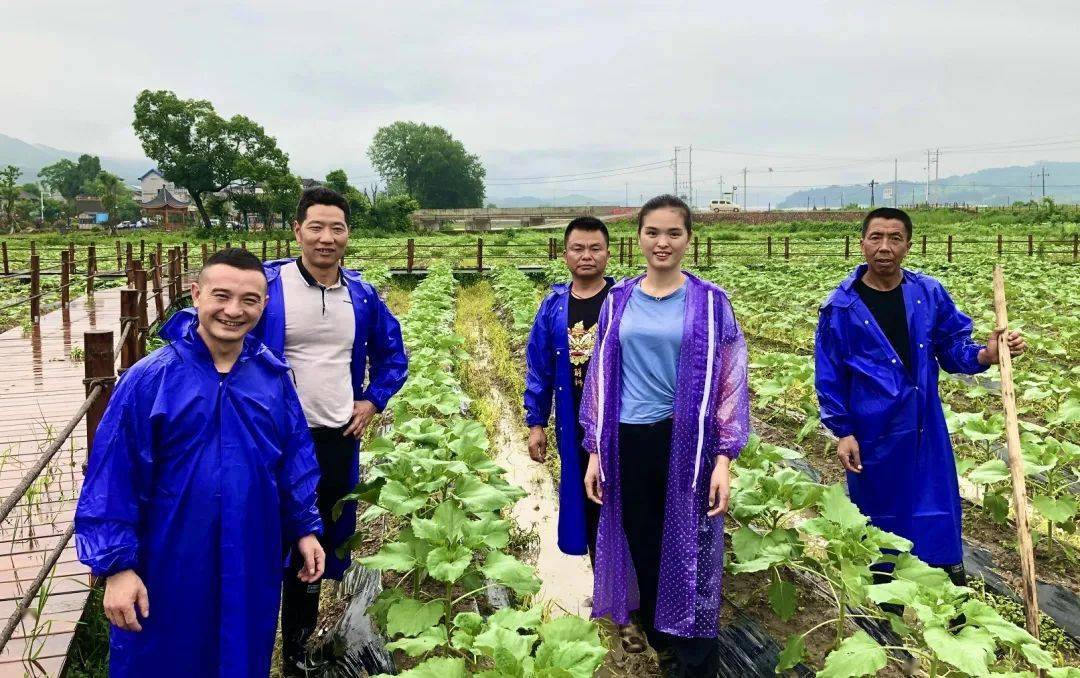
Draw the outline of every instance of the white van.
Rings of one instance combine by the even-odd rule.
[[[716,213],[728,211],[733,212],[740,212],[740,207],[728,200],[714,200],[716,199],[710,201],[709,207],[711,211]]]

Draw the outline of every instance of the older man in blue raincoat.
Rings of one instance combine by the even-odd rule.
[[[998,362],[997,331],[992,332],[985,346],[972,341],[973,322],[958,309],[940,282],[927,275],[900,267],[911,245],[912,223],[905,211],[881,207],[865,216],[860,244],[865,260],[828,298],[820,309],[815,348],[816,384],[822,421],[839,439],[837,455],[846,470],[850,497],[874,525],[912,541],[914,554],[930,564],[946,569],[955,582],[962,583],[961,506],[953,452],[938,391],[939,367],[951,373],[977,374]],[[1011,332],[1007,341],[1012,355],[1021,353],[1026,345],[1018,332]]]
[[[303,560],[299,578],[316,581],[323,571],[323,552],[315,536],[322,530],[315,497],[318,470],[303,413],[285,363],[247,333],[258,321],[265,303],[266,281],[257,257],[236,248],[212,256],[192,288],[196,307],[173,314],[160,333],[170,343],[134,365],[119,381],[97,431],[75,518],[75,539],[79,556],[95,576],[106,578],[104,605],[111,627],[110,675],[116,677],[263,677],[268,675],[276,628],[282,565],[291,544]]]
[[[564,258],[572,277],[571,283],[557,283],[538,309],[526,348],[527,367],[524,397],[525,422],[530,428],[529,451],[533,461],[542,462],[546,459],[547,431],[554,395],[556,439],[561,462],[558,521],[558,546],[565,554],[594,556],[600,507],[585,500],[583,480],[589,457],[582,447],[583,432],[578,417],[585,378],[595,343],[600,309],[615,279],[603,275],[609,258],[608,233],[604,223],[594,217],[580,217],[570,222],[564,233]]]

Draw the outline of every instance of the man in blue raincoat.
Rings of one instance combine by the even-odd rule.
[[[570,222],[564,233],[564,258],[572,277],[571,283],[557,283],[538,309],[526,348],[527,368],[524,397],[526,424],[530,427],[529,454],[534,461],[545,462],[547,452],[547,431],[554,396],[557,444],[561,462],[558,521],[558,546],[563,553],[594,557],[600,506],[585,500],[583,480],[589,457],[582,447],[583,432],[578,418],[585,377],[595,342],[595,330],[601,306],[615,280],[604,275],[609,258],[608,233],[605,223],[594,217],[580,217]]]
[[[820,310],[815,349],[816,385],[823,423],[839,438],[837,454],[846,471],[850,497],[875,526],[913,541],[913,553],[929,564],[946,569],[955,582],[963,583],[960,498],[952,448],[938,392],[939,366],[951,373],[976,374],[998,362],[998,331],[992,332],[985,347],[972,341],[973,321],[958,309],[940,282],[929,276],[900,267],[911,246],[912,223],[905,211],[880,207],[865,216],[860,244],[865,260],[827,299]],[[1011,332],[1007,342],[1013,355],[1023,352],[1026,345],[1018,332]]]
[[[120,379],[98,429],[75,516],[77,554],[96,576],[106,578],[104,605],[111,627],[110,675],[116,677],[264,677],[269,673],[276,626],[282,563],[293,544],[301,561],[299,577],[307,582],[319,579],[325,556],[315,535],[322,530],[315,497],[318,470],[305,420],[286,365],[248,332],[260,318],[266,299],[266,281],[258,258],[240,249],[228,249],[212,256],[191,289],[196,307],[173,314],[160,332],[170,343],[134,365]]]
[[[296,387],[309,427],[320,470],[318,505],[326,528],[322,538],[327,557],[325,577],[339,580],[349,564],[349,554],[339,557],[335,553],[356,530],[356,502],[347,504],[336,522],[331,515],[335,504],[355,487],[359,479],[358,442],[375,413],[384,410],[389,399],[402,387],[407,375],[407,361],[399,324],[373,287],[362,280],[359,273],[340,266],[349,237],[349,203],[339,194],[323,186],[305,190],[300,199],[293,228],[302,256],[265,263],[269,299],[265,313],[254,332],[278,357],[286,360],[292,369]],[[320,590],[319,582],[300,582],[293,570],[285,572],[282,605],[282,651],[284,675],[301,675],[306,661],[304,645],[316,627]]]

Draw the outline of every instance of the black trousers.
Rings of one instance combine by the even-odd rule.
[[[320,472],[320,478],[317,489],[317,505],[324,527],[324,534],[318,538],[325,551],[329,553],[339,545],[331,543],[329,537],[333,507],[342,497],[353,489],[349,484],[349,472],[355,450],[355,438],[342,435],[346,428],[320,428],[310,428]],[[283,660],[289,670],[304,658],[304,645],[316,627],[319,608],[320,582],[304,583],[296,577],[304,562],[293,544],[289,567],[285,571],[283,582],[281,620]]]
[[[715,678],[719,668],[719,650],[716,638],[687,638],[675,636],[656,630],[655,624],[669,463],[672,420],[668,419],[654,424],[619,424],[620,481],[622,500],[623,525],[637,577],[640,596],[639,621],[650,645],[659,653],[664,675],[689,678]]]

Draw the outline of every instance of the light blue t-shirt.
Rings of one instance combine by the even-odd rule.
[[[659,300],[645,293],[639,285],[635,286],[621,320],[619,335],[621,354],[621,399],[620,422],[630,424],[650,424],[672,417],[676,390],[677,367],[682,340],[686,287],[685,282],[678,290]]]

